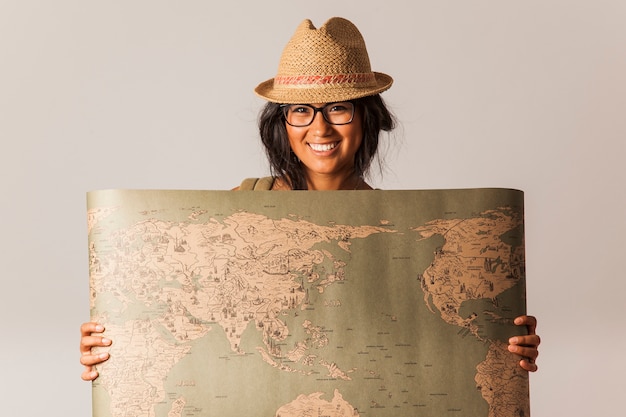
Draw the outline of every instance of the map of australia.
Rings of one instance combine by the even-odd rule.
[[[522,195],[519,191],[469,190],[300,193],[192,191],[102,191],[89,194],[88,223],[92,319],[105,324],[107,336],[115,342],[108,350],[112,358],[99,367],[100,376],[94,384],[94,416],[203,416],[244,415],[269,416],[528,415],[528,382],[515,357],[506,350],[506,339],[518,331],[510,322],[525,309]],[[485,198],[470,208],[466,198],[480,192]]]

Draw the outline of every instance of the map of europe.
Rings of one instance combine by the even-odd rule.
[[[236,415],[277,417],[330,416],[529,416],[528,376],[517,364],[520,359],[506,350],[507,338],[524,332],[512,324],[513,318],[525,312],[525,272],[523,226],[523,193],[506,189],[470,189],[466,190],[291,192],[124,190],[97,191],[88,194],[89,259],[92,319],[105,325],[105,335],[113,340],[109,360],[100,365],[93,391],[94,417],[147,416],[187,417]]]

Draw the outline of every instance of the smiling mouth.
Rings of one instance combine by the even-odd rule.
[[[331,150],[335,148],[338,144],[338,142],[333,142],[331,143],[320,144],[318,143],[308,143],[309,146],[315,151],[322,152]]]

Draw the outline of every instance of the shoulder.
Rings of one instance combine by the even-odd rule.
[[[271,190],[274,184],[274,177],[270,177],[254,178],[247,178],[243,180],[239,186],[232,190]]]

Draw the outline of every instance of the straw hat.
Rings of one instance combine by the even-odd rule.
[[[305,103],[324,103],[350,100],[380,93],[390,88],[393,80],[389,75],[371,71],[370,61],[362,35],[354,24],[344,18],[332,17],[317,30],[309,19],[304,20],[298,27],[295,33],[284,49],[280,61],[276,77],[259,84],[254,91],[257,95],[271,102],[294,104]]]

